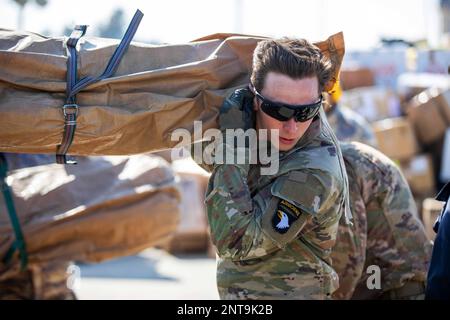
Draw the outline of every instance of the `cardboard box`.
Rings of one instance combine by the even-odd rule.
[[[399,84],[405,87],[404,85],[421,86],[421,83],[417,84],[411,83],[414,82],[430,82],[428,79],[433,76],[433,85],[437,83],[440,84],[439,76],[445,76],[447,72],[448,64],[450,60],[450,51],[445,49],[437,50],[420,49],[394,46],[390,47],[381,47],[368,50],[352,50],[345,53],[343,68],[348,68],[349,66],[364,67],[373,70],[375,77],[375,85],[380,86],[389,87],[395,90],[402,87],[396,88]],[[410,72],[415,76],[408,76],[408,80],[398,83],[400,75]],[[427,74],[431,76],[425,77],[421,74]],[[432,86],[429,84],[427,88]],[[442,74],[435,74],[437,72]]]
[[[448,127],[450,127],[450,90],[446,90],[436,96],[436,98],[442,114]]]
[[[206,232],[185,232],[183,233],[177,233],[168,241],[160,246],[158,247],[164,250],[173,254],[178,253],[198,253],[202,252],[203,253],[209,251],[209,241]]]
[[[434,240],[436,235],[433,229],[433,226],[437,218],[441,212],[443,207],[444,203],[436,200],[432,198],[426,198],[423,203],[422,216],[422,220],[424,224],[427,235],[430,240]]]
[[[399,117],[401,114],[400,100],[396,93],[389,89],[378,87],[366,87],[362,88],[358,88],[343,92],[341,99],[341,104],[349,107],[361,115],[370,122],[372,122],[388,118]]]
[[[361,87],[366,87],[375,85],[374,78],[374,74],[371,69],[367,68],[355,68],[353,69],[345,69],[341,70],[340,75],[340,82],[343,90],[347,90],[356,88]]]
[[[406,111],[409,120],[413,126],[414,130],[419,141],[423,145],[427,145],[432,143],[443,137],[444,134],[448,125],[445,113],[445,106],[443,106],[443,97],[439,97],[440,93],[439,90],[431,89],[423,92],[413,98],[409,104]]]
[[[427,154],[420,155],[414,156],[411,160],[401,163],[401,168],[404,175],[415,197],[420,196],[431,196],[435,194],[435,183],[433,165],[432,159],[431,155]]]
[[[172,253],[197,252],[205,252],[208,248],[208,227],[206,209],[204,202],[206,190],[210,174],[197,165],[191,158],[186,158],[172,161],[172,167],[179,179],[179,185],[181,193],[180,216],[180,222],[175,232],[173,237],[169,242],[162,246],[162,248]]]
[[[431,88],[437,88],[442,91],[449,90],[450,86],[449,76],[445,74],[421,73],[412,72],[400,74],[397,81],[398,91],[399,93],[408,98],[412,98],[414,96],[419,94],[423,91],[427,90]]]
[[[350,65],[369,68],[375,73],[375,85],[391,88],[395,90],[397,81],[398,75],[407,71],[406,58],[406,52],[405,48],[380,47],[382,48],[378,48],[369,50],[353,50],[345,53],[344,67]]]
[[[417,152],[418,148],[416,139],[410,123],[404,118],[395,118],[387,119],[375,122],[372,125],[378,142],[379,150],[392,159],[401,161],[410,160]]]

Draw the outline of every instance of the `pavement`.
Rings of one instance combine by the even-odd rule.
[[[148,249],[137,255],[117,259],[97,264],[78,264],[77,272],[72,273],[76,276],[74,283],[74,290],[79,300],[115,300],[119,299],[130,300],[214,300],[219,299],[216,286],[216,263],[214,258],[210,258],[205,254],[194,254],[172,255],[162,250],[156,249]]]

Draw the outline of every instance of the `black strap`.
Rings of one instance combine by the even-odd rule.
[[[65,121],[64,124],[64,130],[62,142],[57,148],[56,158],[56,162],[60,164],[76,164],[75,159],[69,159],[66,155],[71,144],[72,143],[76,127],[76,120],[78,113],[78,106],[76,103],[76,96],[72,96],[70,95],[77,81],[77,54],[76,45],[80,38],[85,34],[87,27],[86,25],[76,25],[67,42],[67,62],[66,99],[66,103],[63,107],[63,112]]]
[[[67,159],[66,154],[73,140],[76,127],[76,121],[79,107],[76,103],[76,94],[90,85],[104,79],[108,78],[114,74],[118,67],[120,62],[137,30],[143,15],[141,11],[137,10],[125,33],[119,45],[110,59],[105,70],[100,76],[96,77],[86,76],[78,82],[76,77],[77,71],[77,66],[76,62],[77,58],[76,44],[80,37],[84,35],[87,26],[76,26],[72,34],[67,43],[68,49],[67,95],[66,103],[63,107],[63,111],[65,120],[65,125],[62,143],[58,147],[56,157],[57,163],[64,164],[76,164],[76,161]]]
[[[10,188],[6,181],[7,173],[8,169],[6,160],[3,154],[0,152],[0,188],[4,197],[6,206],[8,213],[14,232],[16,239],[6,254],[2,259],[4,263],[9,263],[17,249],[19,252],[21,263],[21,270],[25,270],[27,266],[28,262],[28,257],[26,249],[26,245],[19,220],[16,212],[12,195]]]

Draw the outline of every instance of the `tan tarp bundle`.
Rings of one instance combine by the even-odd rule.
[[[74,279],[71,278],[76,275],[74,269],[71,269],[69,262],[49,262],[51,263],[28,264],[26,271],[19,271],[18,266],[11,268],[12,272],[4,273],[0,276],[0,300],[72,300],[76,298],[75,293],[68,287]]]
[[[185,44],[155,46],[133,42],[124,56],[114,77],[91,85],[76,96],[80,109],[75,137],[68,154],[78,155],[122,155],[140,153],[174,147],[179,141],[171,141],[171,132],[178,128],[185,128],[193,132],[193,120],[202,120],[204,130],[217,126],[216,120],[223,98],[234,88],[248,83],[253,50],[262,37],[225,34],[216,34]],[[61,108],[64,104],[66,85],[66,50],[63,38],[48,38],[32,33],[24,33],[0,29],[0,152],[37,153],[54,153],[57,145],[61,143],[64,122]],[[83,37],[79,51],[78,74],[79,78],[101,74],[118,44],[117,40]],[[335,68],[335,78],[337,78],[344,52],[344,42],[342,33],[338,33],[325,41],[316,43],[325,54],[331,57]]]
[[[162,158],[145,155],[138,155],[130,157],[108,157],[79,159],[79,165],[75,166],[45,165],[11,172],[8,179],[14,194],[14,200],[25,238],[30,264],[45,264],[49,262],[78,260],[77,261],[96,262],[111,258],[132,254],[163,241],[176,230],[179,219],[180,194],[173,171]],[[0,197],[0,257],[4,257],[15,238],[2,197]],[[17,270],[0,263],[0,281]],[[18,254],[13,261],[18,262]]]

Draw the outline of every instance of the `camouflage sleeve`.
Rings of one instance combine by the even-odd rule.
[[[337,234],[338,226],[342,211],[342,195],[340,181],[334,178],[330,175],[320,170],[309,170],[305,171],[291,171],[285,176],[279,177],[272,187],[272,194],[282,199],[290,202],[307,216],[311,217],[308,224],[303,228],[297,236],[312,244],[317,247],[325,260],[331,249],[335,244]]]
[[[326,215],[319,215],[328,201],[321,202],[320,191],[318,187],[322,183],[313,175],[302,174],[291,172],[286,176],[278,177],[275,182],[259,191],[252,198],[245,177],[245,170],[233,165],[221,165],[216,168],[209,183],[206,200],[211,236],[220,257],[235,260],[242,260],[260,257],[284,247],[298,236],[308,221],[314,216],[323,222],[322,228],[318,228],[315,232],[330,233],[329,237],[325,234],[323,239],[334,241],[339,217],[332,219]]]
[[[380,265],[386,266],[382,286],[384,290],[402,286],[407,280],[425,282],[432,245],[426,235],[423,225],[420,220],[414,199],[407,182],[397,167],[392,163],[387,163],[385,166],[390,178],[377,191],[380,196],[374,199],[367,204],[368,247],[370,251],[369,260],[376,260]],[[377,239],[376,242],[370,239]]]

